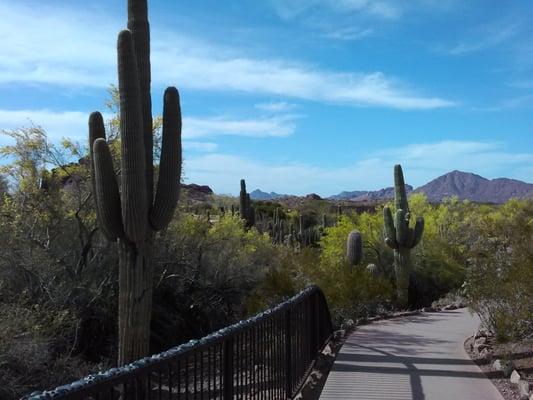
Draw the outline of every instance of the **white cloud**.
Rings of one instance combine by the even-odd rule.
[[[14,129],[36,125],[42,127],[47,133],[49,139],[53,141],[57,141],[64,137],[68,137],[75,140],[82,141],[86,140],[88,136],[88,121],[89,113],[77,111],[70,111],[58,112],[47,110],[4,110],[0,109],[0,129]]]
[[[471,35],[474,36],[470,39],[461,41],[457,44],[446,51],[448,54],[455,55],[462,55],[467,53],[476,52],[501,45],[519,33],[520,29],[520,25],[514,22],[510,24],[501,26],[493,26],[495,25],[481,27],[477,28]]]
[[[183,136],[185,148],[207,151],[214,151],[218,146],[214,143],[192,140],[197,138],[227,135],[257,137],[284,137],[292,134],[295,129],[294,120],[298,117],[293,115],[284,115],[253,119],[244,119],[221,117],[183,117]],[[75,111],[27,110],[6,110],[0,109],[0,129],[14,129],[36,125],[41,126],[47,133],[50,141],[57,141],[63,137],[68,137],[75,140],[84,141],[87,137],[89,112]],[[111,119],[111,114],[104,114],[104,118]]]
[[[405,109],[430,109],[453,106],[454,102],[441,98],[422,95],[380,72],[363,73],[359,72],[340,73],[321,69],[289,60],[256,58],[245,55],[236,50],[214,47],[207,43],[167,31],[153,29],[152,34],[152,60],[153,82],[157,86],[170,85],[199,90],[236,91],[350,105],[357,105]],[[0,12],[3,22],[0,26],[2,41],[0,48],[0,84],[49,84],[73,87],[105,87],[116,81],[116,63],[115,44],[117,32],[124,24],[87,11],[81,12],[67,9],[51,8],[39,4],[31,8],[14,2],[0,2]],[[345,0],[345,7],[356,7],[353,3]]]
[[[231,119],[223,117],[205,118],[199,118],[187,117],[183,119],[183,132],[184,138],[194,138],[210,136],[231,135],[257,137],[282,137],[291,135],[295,131],[294,116],[279,116],[274,117],[255,119]]]
[[[280,101],[282,102],[277,102],[259,103],[254,106],[256,108],[264,111],[271,112],[276,112],[276,113],[289,111],[295,108],[296,106],[297,105],[286,102]]]
[[[263,190],[302,195],[313,192],[325,196],[338,193],[344,190],[375,190],[392,185],[393,179],[392,173],[394,164],[400,163],[404,168],[406,182],[416,187],[452,170],[457,169],[478,174],[488,178],[494,178],[503,176],[530,181],[533,161],[533,153],[519,153],[506,151],[502,143],[469,141],[443,141],[434,143],[411,144],[403,147],[387,149],[360,160],[355,160],[351,165],[335,168],[324,168],[306,163],[286,163],[268,164],[232,155],[216,153],[187,159],[185,163],[185,176],[191,182],[209,184],[217,193],[237,193],[239,179],[245,178],[250,188],[259,188]]]

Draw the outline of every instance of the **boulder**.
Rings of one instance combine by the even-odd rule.
[[[493,362],[492,367],[493,369],[497,371],[503,371],[504,368],[500,359],[497,359]]]
[[[521,379],[520,374],[515,370],[513,370],[510,376],[510,382],[514,384],[518,384],[518,383]]]

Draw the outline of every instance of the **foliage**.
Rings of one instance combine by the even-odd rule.
[[[474,222],[475,240],[470,244],[471,248],[465,292],[472,308],[479,313],[485,326],[494,333],[500,341],[523,338],[533,333],[533,266],[533,249],[531,242],[533,235],[533,202],[524,200],[511,200],[496,210],[485,212]],[[482,211],[489,211],[486,207]]]

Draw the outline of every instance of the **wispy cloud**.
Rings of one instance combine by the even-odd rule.
[[[295,116],[288,115],[254,119],[232,119],[224,117],[204,118],[198,118],[188,117],[183,119],[183,134],[185,138],[191,138],[208,137],[225,135],[258,137],[282,137],[291,135],[295,130],[296,127],[294,122]]]
[[[290,111],[296,107],[298,107],[294,104],[282,101],[278,102],[257,103],[254,107],[258,109],[269,112],[273,112],[277,113]]]
[[[176,34],[170,31],[154,30],[152,34],[152,56],[153,84],[159,86],[172,84],[182,88],[216,91],[233,91],[359,106],[370,106],[403,109],[430,109],[453,106],[455,102],[439,97],[427,96],[380,72],[358,72],[340,73],[285,59],[264,59],[251,57],[238,50],[215,47],[205,42]],[[15,3],[0,3],[0,13],[3,17],[3,22],[0,26],[0,36],[3,44],[0,48],[0,84],[36,84],[61,85],[71,87],[106,87],[115,81],[116,62],[115,45],[116,32],[124,25],[93,13],[37,5],[32,8]],[[345,1],[346,8],[351,2]]]
[[[374,33],[374,29],[361,29],[350,27],[346,28],[338,29],[326,32],[323,36],[332,39],[347,41],[355,41],[360,40],[369,36]]]
[[[533,108],[533,95],[523,95],[504,99],[495,105],[484,107],[479,107],[473,108],[473,111],[490,112],[499,112],[516,109]]]
[[[68,137],[75,140],[82,141],[87,139],[89,113],[77,111],[67,111],[59,112],[48,110],[0,110],[0,129],[16,129],[24,127],[30,127],[34,125],[42,127],[47,133],[49,139],[53,141],[57,141],[64,137]]]
[[[359,12],[386,19],[395,18],[399,16],[401,12],[398,2],[379,0],[272,0],[272,3],[279,16],[286,19],[294,18],[312,9],[319,8],[325,8],[339,13],[354,12]]]
[[[462,40],[458,43],[445,51],[451,55],[462,55],[467,53],[476,52],[501,45],[519,33],[520,29],[520,25],[515,22],[509,24],[496,26],[492,25],[478,28],[470,34],[470,38]]]
[[[337,168],[325,168],[307,163],[279,163],[269,164],[233,155],[215,153],[188,159],[185,165],[185,174],[191,182],[208,184],[220,193],[237,193],[239,178],[246,178],[251,188],[259,188],[283,193],[300,194],[315,192],[321,195],[329,195],[338,193],[343,190],[372,190],[391,186],[393,181],[392,172],[394,164],[399,163],[403,165],[408,183],[419,186],[438,176],[456,169],[476,173],[489,178],[504,176],[509,169],[515,171],[514,175],[509,177],[530,181],[533,161],[533,152],[516,153],[506,150],[503,144],[495,142],[461,141],[443,141],[432,143],[415,143],[403,147],[386,149],[346,166]],[[224,165],[222,171],[219,165]]]
[[[183,138],[185,142],[185,147],[194,150],[213,151],[218,147],[215,143],[199,141],[194,139],[227,135],[255,137],[284,137],[292,134],[296,130],[295,120],[300,117],[293,115],[272,115],[272,116],[250,119],[229,118],[224,116],[206,117],[183,117]],[[68,137],[75,140],[83,141],[87,139],[89,112],[73,111],[27,110],[0,110],[0,129],[14,129],[36,125],[40,126],[46,131],[50,141],[57,141],[64,137]],[[107,119],[112,116],[106,113],[103,117]]]

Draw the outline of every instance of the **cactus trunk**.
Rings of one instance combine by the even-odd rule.
[[[408,303],[409,276],[410,274],[410,249],[405,248],[401,248],[394,251],[394,269],[396,281],[397,301],[398,306],[402,308],[407,307]]]
[[[151,313],[152,306],[153,270],[150,264],[150,246],[151,238],[147,238],[146,245],[141,248],[125,240],[119,240],[119,319],[118,323],[119,331],[118,365],[124,365],[149,354]]]

